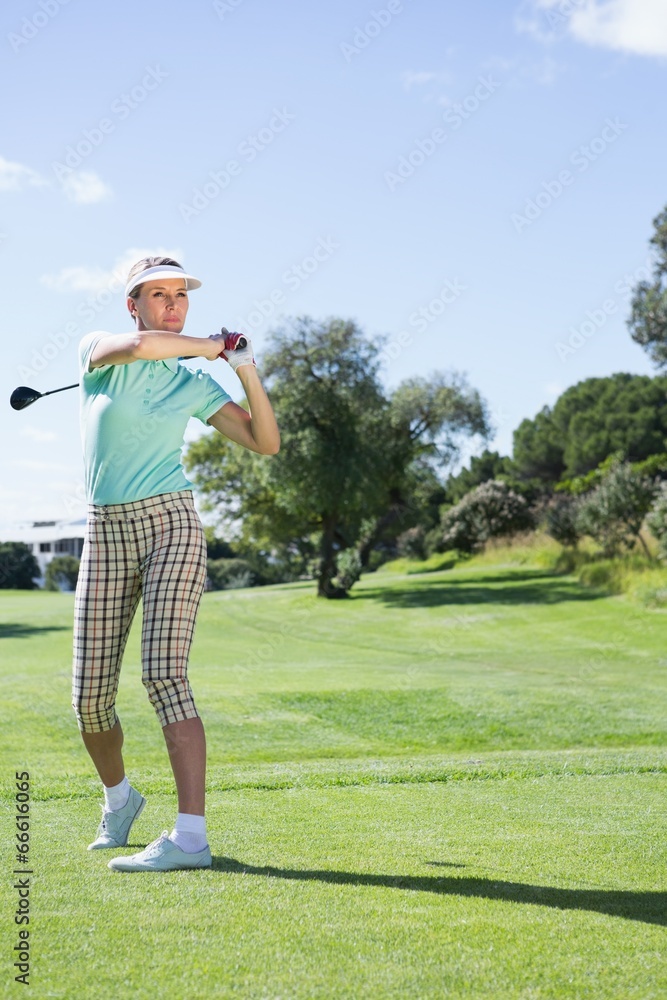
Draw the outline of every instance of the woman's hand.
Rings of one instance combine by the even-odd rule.
[[[235,372],[240,366],[249,365],[255,366],[255,360],[253,355],[253,351],[250,339],[244,335],[234,332],[230,333],[224,326],[221,331],[221,336],[226,345],[220,356],[226,360]],[[246,347],[236,347],[236,344],[242,335],[246,341]]]

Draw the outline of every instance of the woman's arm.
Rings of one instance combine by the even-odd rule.
[[[249,406],[249,412],[234,402],[227,402],[206,421],[228,438],[246,448],[259,454],[272,455],[278,453],[280,446],[280,434],[271,404],[262,385],[254,365],[244,364],[236,370],[243,385]]]
[[[90,364],[91,369],[107,365],[123,365],[138,360],[163,360],[188,354],[214,361],[220,354],[225,336],[221,334],[206,338],[197,338],[185,336],[175,333],[159,331],[143,331],[126,334],[110,335],[101,338],[95,346],[91,355]]]

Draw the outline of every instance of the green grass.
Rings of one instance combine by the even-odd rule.
[[[205,594],[191,660],[191,680],[207,730],[209,758],[208,824],[214,864],[211,871],[131,875],[108,872],[107,853],[85,851],[99,820],[100,793],[69,707],[72,596],[0,591],[2,829],[7,876],[11,868],[13,771],[29,769],[32,779],[32,997],[63,997],[424,998],[658,998],[666,995],[667,895],[664,798],[667,773],[665,611],[583,586],[575,579],[535,566],[494,564],[487,559],[419,575],[386,571],[363,577],[348,601],[318,602],[309,583]],[[150,799],[130,838],[138,848],[172,825],[176,806],[161,733],[140,684],[138,621],[126,650],[118,707],[126,734],[125,759],[132,782]],[[5,877],[3,955],[12,953],[15,898]],[[6,996],[21,995],[6,958]]]

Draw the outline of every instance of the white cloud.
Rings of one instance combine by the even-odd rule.
[[[28,425],[21,428],[21,435],[29,438],[37,443],[45,443],[58,440],[58,436],[55,432],[43,429],[33,425]]]
[[[588,3],[583,10],[574,12],[571,19],[571,33],[578,40],[588,44],[642,55],[667,56],[667,6],[663,0],[607,0],[605,4],[594,2]]]
[[[422,85],[426,83],[437,79],[439,75],[434,72],[428,71],[405,71],[401,74],[401,78],[405,90],[408,91],[415,85]]]
[[[73,292],[96,293],[108,285],[108,273],[98,267],[73,266],[64,268],[57,273],[41,275],[40,282],[51,290],[58,292]]]
[[[509,59],[499,55],[493,56],[485,61],[482,65],[482,69],[486,71],[506,73],[508,86],[514,85],[522,79],[544,86],[551,86],[561,74],[570,69],[566,64],[557,62],[549,53],[545,53],[541,59],[537,61],[520,56]]]
[[[70,200],[80,204],[91,204],[99,202],[111,196],[112,191],[101,179],[97,174],[91,171],[83,171],[77,172],[73,171],[64,178],[62,182],[63,191]]]
[[[68,199],[78,204],[93,204],[101,201],[111,196],[112,192],[110,187],[93,171],[72,171],[61,181],[61,188]],[[0,192],[19,191],[27,187],[52,187],[51,182],[31,168],[19,163],[0,156]]]
[[[106,270],[99,266],[89,266],[81,265],[62,268],[59,272],[41,275],[40,280],[50,290],[62,293],[80,292],[87,294],[96,294],[106,289],[124,289],[126,278],[131,267],[140,259],[150,256],[168,257],[182,261],[182,250],[178,248],[174,250],[162,247],[147,248],[133,247],[126,250],[118,256],[110,269]]]
[[[454,78],[451,73],[444,71],[417,71],[409,70],[401,72],[401,80],[404,88],[408,93],[414,88],[421,88],[422,99],[427,103],[435,100],[437,104],[449,105],[450,101],[446,98],[442,98],[438,93],[443,86],[451,86],[454,82]]]
[[[9,161],[0,155],[0,191],[17,191],[26,186],[31,186],[35,187],[44,186],[48,186],[48,181],[43,178],[35,171],[17,162]]]
[[[550,44],[566,32],[575,40],[589,45],[646,56],[667,56],[667,4],[662,0],[525,0],[514,17],[517,31],[528,33],[543,43]]]

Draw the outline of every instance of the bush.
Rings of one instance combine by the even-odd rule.
[[[40,568],[29,546],[21,542],[6,542],[0,544],[0,589],[32,589],[36,587],[35,579],[40,577]]]
[[[45,575],[45,589],[51,591],[74,591],[77,584],[80,560],[70,555],[56,556],[47,564]]]
[[[572,547],[576,547],[581,536],[577,525],[578,507],[577,500],[573,496],[566,494],[556,494],[546,503],[543,509],[543,516],[547,533],[562,545]]]
[[[418,559],[422,560],[426,558],[425,542],[425,531],[422,525],[418,525],[405,531],[397,537],[396,542],[397,553],[399,557]]]
[[[371,550],[368,559],[367,564],[364,571],[368,573],[375,572],[392,558],[386,548],[375,548]]]
[[[210,582],[210,589],[215,590],[237,589],[237,588],[256,585],[257,581],[256,575],[249,563],[242,559],[207,559],[208,578]]]
[[[337,569],[336,576],[332,582],[334,587],[346,592],[350,590],[353,586],[360,578],[362,569],[361,558],[357,550],[353,548],[348,548],[338,554],[336,565]]]
[[[214,529],[210,526],[206,526],[204,530],[207,544],[207,552],[208,558],[212,560],[223,559],[235,559],[236,553],[226,540],[216,537]]]
[[[462,501],[445,512],[442,521],[442,545],[445,550],[457,549],[462,552],[470,553],[479,550],[489,539],[510,535],[533,528],[535,520],[526,500],[515,492],[503,481],[491,480],[481,485],[466,495]]]
[[[646,522],[650,530],[659,543],[661,558],[667,558],[667,483],[662,483],[660,487],[660,491],[652,509],[647,517]]]
[[[580,498],[576,523],[578,530],[593,537],[602,547],[604,556],[611,558],[631,549],[639,539],[649,559],[650,554],[640,532],[644,520],[654,501],[657,487],[651,479],[633,470],[628,463],[616,461],[597,487]]]

